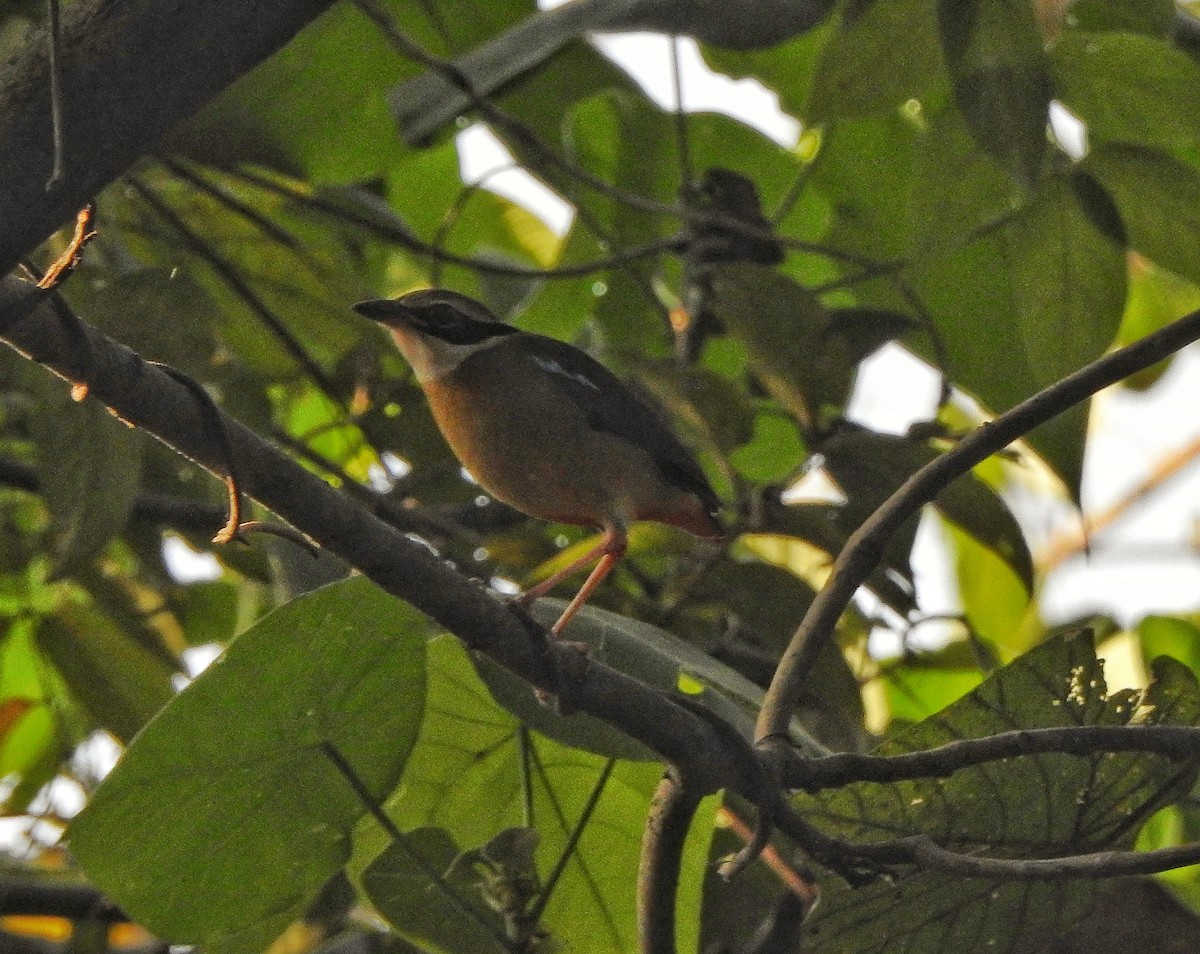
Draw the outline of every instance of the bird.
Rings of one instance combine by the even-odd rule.
[[[690,36],[717,47],[738,50],[761,49],[774,46],[814,27],[830,13],[835,0],[574,0],[551,9],[537,11],[518,24],[454,61],[453,71],[427,71],[399,85],[388,99],[403,136],[411,145],[427,142],[440,128],[471,107],[472,99],[460,84],[466,84],[476,97],[485,97],[542,64],[572,40],[593,31],[611,32],[648,31]]]
[[[447,289],[423,289],[392,298],[365,300],[352,306],[357,313],[384,325],[414,372],[438,426],[458,460],[487,493],[528,515],[553,522],[591,526],[603,532],[599,545],[520,596],[516,602],[525,609],[573,573],[592,565],[589,576],[550,630],[555,639],[626,552],[628,524],[644,519],[678,527],[705,539],[725,536],[719,517],[720,501],[698,464],[661,415],[603,365],[575,346],[506,324],[473,298]]]

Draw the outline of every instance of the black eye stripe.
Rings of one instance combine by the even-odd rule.
[[[421,317],[428,332],[446,342],[455,345],[467,345],[479,343],[490,339],[516,333],[517,329],[504,323],[475,320],[465,316],[451,305],[440,303],[419,309],[414,309]]]

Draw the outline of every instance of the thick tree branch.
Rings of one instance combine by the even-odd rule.
[[[431,616],[475,651],[483,653],[532,684],[562,696],[571,709],[585,711],[617,727],[685,769],[702,792],[726,785],[744,794],[753,786],[712,724],[635,679],[610,668],[561,643],[547,643],[546,632],[525,614],[488,594],[480,586],[445,566],[440,559],[370,513],[348,495],[336,490],[238,422],[226,418],[224,424],[243,491],[395,595]],[[220,477],[228,476],[229,465],[212,433],[209,412],[182,383],[81,321],[73,330],[46,305],[13,322],[6,320],[10,304],[19,310],[32,287],[12,276],[0,280],[0,338],[73,383],[87,377],[88,392],[123,418]]]
[[[786,650],[767,693],[757,728],[758,742],[780,753],[786,745],[786,731],[791,712],[821,649],[831,637],[837,621],[861,585],[881,560],[884,545],[902,524],[958,477],[1042,424],[1103,389],[1170,356],[1200,337],[1200,311],[1196,311],[1128,346],[1111,353],[1045,389],[963,438],[957,445],[915,473],[850,537],[835,563],[831,577],[809,608]]]
[[[49,191],[44,186],[54,167],[53,131],[50,119],[50,68],[45,42],[31,42],[16,59],[0,67],[0,274],[4,274],[108,184],[152,148],[173,125],[192,114],[230,84],[287,43],[301,29],[331,5],[331,0],[290,0],[273,2],[226,0],[196,3],[185,0],[83,0],[65,7],[59,48],[64,132],[63,176]]]

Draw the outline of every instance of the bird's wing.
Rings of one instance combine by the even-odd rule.
[[[595,430],[612,434],[646,450],[655,459],[665,479],[670,483],[697,496],[711,514],[718,512],[720,501],[693,456],[680,441],[661,415],[604,366],[576,348],[546,336],[522,334],[525,354],[582,410],[589,425]]]

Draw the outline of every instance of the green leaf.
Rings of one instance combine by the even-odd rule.
[[[938,0],[938,27],[953,87],[955,100],[981,148],[1000,162],[1022,184],[1029,187],[1040,178],[1048,145],[1046,131],[1052,88],[1049,66],[1031,5],[1021,0]]]
[[[845,14],[841,27],[821,51],[806,115],[814,123],[870,113],[897,106],[913,99],[941,98],[947,90],[945,66],[939,44],[933,5],[925,0],[891,0],[870,4],[856,16]],[[896,44],[903,37],[904,56],[895,56]]]
[[[483,846],[504,829],[530,825],[538,832],[537,866],[543,877],[554,867],[605,765],[604,758],[565,747],[536,733],[521,733],[519,721],[495,704],[460,643],[446,636],[429,644],[429,693],[420,738],[406,766],[401,784],[384,808],[403,830],[433,826],[445,829],[456,844],[465,848]],[[544,922],[553,937],[578,950],[624,952],[636,948],[634,888],[645,814],[662,772],[658,763],[617,762],[594,812],[546,910]],[[714,807],[710,799],[702,808],[690,834],[680,894],[681,949],[695,949],[700,895]],[[363,849],[359,856],[365,866],[388,843],[371,819],[362,824]],[[524,817],[521,774],[523,765],[530,765],[533,819]],[[548,617],[563,605],[557,601],[538,601],[537,610]],[[587,606],[582,613],[599,613]]]
[[[910,654],[887,665],[882,674],[891,723],[898,724],[918,722],[945,708],[978,686],[983,678],[979,659],[966,642],[959,641],[935,652]]]
[[[1184,618],[1158,615],[1145,617],[1136,627],[1138,639],[1141,645],[1143,658],[1148,665],[1161,656],[1169,656],[1186,666],[1200,678],[1200,626],[1195,622]]]
[[[171,700],[174,693],[172,678],[177,672],[160,655],[144,645],[137,636],[124,630],[110,617],[89,604],[69,604],[41,621],[37,635],[39,648],[54,665],[75,698],[98,726],[105,728],[121,741],[128,742]]]
[[[101,554],[111,540],[125,528],[139,487],[141,439],[136,431],[114,417],[96,400],[73,401],[61,381],[47,382],[42,390],[39,412],[33,417],[33,433],[37,446],[42,488],[51,516],[56,575],[65,576],[82,567]]]
[[[134,918],[160,936],[230,952],[258,951],[304,910],[319,888],[349,858],[351,825],[367,810],[319,746],[329,742],[353,768],[372,798],[380,801],[394,787],[421,725],[424,684],[424,621],[416,614],[360,576],[316,591],[270,614],[235,641],[225,656],[184,690],[134,741],[127,753],[69,829],[70,846],[95,884]]]
[[[1180,106],[1200,101],[1200,66],[1179,48],[1165,41],[1138,34],[1118,32],[1092,34],[1072,31],[1066,34],[1051,51],[1057,98],[1087,125],[1088,138],[1094,143],[1112,141],[1169,149],[1193,146],[1200,137],[1200,113],[1194,110]]]
[[[908,112],[893,111],[862,118],[840,120],[822,143],[811,177],[811,187],[832,209],[823,243],[881,263],[910,255],[914,238],[911,214],[915,162],[924,146],[919,112],[915,118]],[[843,271],[858,272],[860,265],[840,264]]]
[[[885,840],[921,832],[954,851],[1004,858],[1047,857],[1132,847],[1139,827],[1164,803],[1185,793],[1196,770],[1160,756],[1099,753],[1093,756],[1039,755],[1010,759],[961,770],[950,777],[892,784],[858,783],[821,796],[796,798],[796,807],[822,828],[857,841]],[[862,951],[884,954],[903,951],[1024,950],[1063,930],[1087,911],[1099,891],[1095,882],[998,880],[907,870],[854,889],[828,878],[821,903],[806,926],[813,952]],[[1147,690],[1109,693],[1089,635],[1053,639],[1000,670],[962,700],[882,745],[876,754],[892,755],[1012,729],[1058,726],[1160,724],[1195,725],[1200,717],[1200,694],[1193,674],[1169,659],[1156,668],[1155,680]]]
[[[505,940],[503,919],[482,902],[479,889],[468,871],[457,868],[455,863],[463,851],[443,828],[419,828],[405,834],[399,842],[392,842],[363,872],[363,887],[369,899],[402,936],[417,944],[445,954],[464,952],[503,954],[511,950]]]
[[[1072,26],[1079,30],[1100,32],[1105,31],[1143,33],[1153,37],[1169,37],[1174,26],[1176,10],[1175,0],[1124,0],[1120,3],[1113,3],[1108,0],[1075,0],[1070,6],[1069,15]]]
[[[1133,342],[1169,324],[1182,316],[1200,307],[1200,287],[1139,257],[1131,259],[1129,295],[1117,341],[1118,347]],[[1160,378],[1173,361],[1173,357],[1122,381],[1124,387],[1140,390],[1148,389]]]
[[[951,379],[996,411],[1002,411],[1099,357],[1109,348],[1117,330],[1127,290],[1124,251],[1097,229],[1069,180],[1057,178],[1047,181],[1036,200],[1004,224],[960,248],[930,256],[916,265],[914,281],[939,330]],[[1074,496],[1078,494],[1087,408],[1076,408],[1030,434],[1031,443],[1061,477]]]
[[[1128,145],[1101,144],[1082,161],[1080,169],[1093,177],[1108,193],[1119,212],[1130,246],[1157,264],[1194,283],[1200,282],[1200,172],[1159,151]]]
[[[964,614],[973,631],[993,645],[1007,649],[1026,648],[1014,645],[1020,624],[1029,604],[1032,586],[1032,566],[1025,565],[1030,574],[1023,579],[999,556],[953,522],[947,521],[946,526],[954,559],[955,573]]]
[[[914,234],[914,249],[922,253],[954,247],[976,230],[987,227],[1018,210],[1024,201],[1022,190],[996,159],[978,147],[960,110],[949,104],[927,110],[925,134],[913,165],[911,224]]]
[[[361,181],[377,177],[404,152],[387,105],[386,92],[400,80],[422,69],[413,61],[397,55],[384,32],[358,10],[335,6],[294,38],[290,43],[173,133],[169,144],[174,150],[219,166],[248,162],[335,182]],[[440,4],[437,17],[431,17],[418,5],[389,0],[382,7],[403,33],[422,45],[443,53],[467,49],[528,13],[529,3],[517,0],[480,5],[461,0]]]

